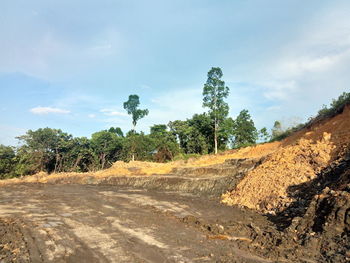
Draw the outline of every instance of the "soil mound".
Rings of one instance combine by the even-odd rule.
[[[320,121],[303,130],[296,133],[284,140],[281,147],[266,158],[265,162],[252,171],[250,171],[236,187],[233,191],[225,193],[222,197],[222,202],[229,205],[240,205],[259,210],[263,212],[278,212],[283,210],[296,200],[293,190],[293,186],[300,185],[313,180],[327,167],[332,163],[339,158],[350,145],[350,105],[347,105],[340,114],[332,118]]]

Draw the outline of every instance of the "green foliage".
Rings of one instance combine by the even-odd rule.
[[[155,161],[159,162],[163,162],[173,160],[174,156],[179,153],[180,149],[178,144],[176,140],[176,136],[171,132],[167,130],[167,126],[162,124],[158,124],[160,125],[155,125],[150,128],[150,135],[149,135],[153,142],[154,148],[155,148],[153,157]]]
[[[237,148],[244,147],[250,145],[255,144],[258,137],[258,133],[253,121],[248,111],[249,110],[242,110],[239,114],[234,122],[233,127],[233,132],[234,136],[233,143],[233,148]]]
[[[203,134],[199,128],[194,125],[190,120],[182,121],[177,120],[169,123],[170,130],[178,140],[181,148],[185,154],[196,153],[201,154],[208,153],[208,147],[206,134]]]
[[[286,129],[282,129],[281,123],[278,121],[276,121],[272,130],[272,136],[271,141],[279,141],[289,136],[293,133],[311,124],[315,120],[332,117],[341,112],[341,111],[345,105],[350,104],[350,93],[344,92],[337,99],[333,99],[328,108],[326,105],[323,105],[322,109],[318,111],[318,113],[316,117],[312,118],[310,118],[309,122],[304,124],[302,123],[292,127]]]
[[[128,101],[124,102],[124,104],[123,105],[128,114],[132,116],[132,123],[134,127],[134,130],[137,123],[137,121],[148,115],[149,112],[148,109],[143,109],[145,110],[138,109],[139,104],[140,104],[139,100],[139,96],[134,94],[135,95],[129,95],[129,97]]]
[[[138,109],[139,104],[140,104],[139,100],[139,96],[134,94],[135,95],[129,95],[129,97],[128,101],[124,102],[123,107],[124,105],[124,109],[126,109],[128,114],[132,116],[133,131],[136,133],[135,128],[138,120],[139,120],[148,115],[149,112],[148,109],[143,109],[145,110]],[[135,159],[135,155],[137,144],[134,137],[132,135],[129,139],[131,148],[130,150],[132,154],[132,161],[136,160]]]
[[[272,138],[276,138],[283,134],[285,132],[282,128],[281,122],[280,121],[276,121],[275,120],[274,125],[271,131],[272,135]]]
[[[60,129],[42,128],[35,131],[30,130],[24,135],[17,138],[21,140],[24,145],[23,153],[28,156],[24,158],[25,162],[32,162],[38,159],[39,169],[41,171],[46,171],[50,172],[54,171],[56,172],[62,170],[63,163],[65,155],[68,150],[68,144],[72,137],[72,136],[62,132]]]
[[[13,147],[8,146],[0,145],[0,179],[15,177],[16,175],[14,168],[15,168],[16,162],[16,156]]]
[[[296,126],[285,129],[285,130],[281,128],[281,130],[273,136],[271,138],[270,142],[276,141],[280,141],[291,135],[293,133],[305,127],[307,125],[305,124],[301,123],[297,125]]]
[[[114,133],[107,131],[101,131],[93,134],[92,133],[91,141],[91,145],[95,153],[97,154],[99,167],[101,169],[103,169],[107,166],[105,165],[110,166],[111,164],[117,160],[121,153],[123,146],[122,138],[119,137]]]
[[[124,135],[122,129],[119,127],[112,127],[107,131],[113,133],[120,137],[124,137]]]
[[[222,79],[222,73],[220,68],[212,68],[208,75],[208,79],[203,90],[203,106],[209,108],[209,113],[195,114],[185,121],[177,120],[171,122],[167,125],[157,124],[150,127],[150,134],[138,133],[134,129],[139,120],[148,114],[148,110],[142,110],[138,109],[140,103],[138,95],[130,95],[128,101],[124,103],[124,107],[131,116],[134,127],[125,135],[119,127],[114,127],[92,134],[91,139],[83,137],[74,137],[58,129],[42,128],[35,130],[29,130],[23,135],[17,138],[22,142],[18,148],[0,145],[0,179],[34,174],[40,171],[50,172],[67,172],[71,171],[84,172],[107,168],[114,162],[120,160],[128,161],[133,160],[165,162],[171,160],[187,160],[191,158],[196,158],[201,155],[227,149],[228,143],[232,141],[233,148],[237,148],[255,144],[258,138],[260,142],[281,140],[298,130],[321,118],[330,117],[340,112],[346,104],[350,104],[350,93],[344,93],[332,101],[329,107],[324,106],[319,112],[317,117],[313,119],[307,124],[299,124],[294,127],[284,129],[279,121],[275,122],[270,135],[265,127],[258,131],[255,127],[252,118],[247,110],[242,110],[235,120],[228,116],[228,106],[224,101],[229,91]]]
[[[150,137],[149,135],[145,135],[143,132],[139,133],[132,131],[133,132],[128,132],[123,143],[123,145],[121,153],[121,159],[125,161],[129,161],[134,159],[142,161],[150,161],[153,159],[154,149],[155,149],[154,142]]]
[[[266,127],[263,127],[263,128],[259,130],[259,132],[258,136],[260,141],[263,142],[267,142],[271,137],[268,132]]]
[[[325,105],[324,104],[321,110],[319,110],[318,115],[316,118],[319,117],[331,117],[338,113],[346,104],[350,104],[350,93],[344,92],[336,99],[333,99],[331,103],[329,108]]]
[[[225,82],[221,79],[223,75],[221,68],[217,67],[212,67],[210,71],[208,72],[207,77],[207,81],[204,85],[203,90],[203,107],[209,108],[209,115],[212,121],[213,129],[214,148],[214,152],[217,153],[218,147],[218,132],[220,128],[221,123],[224,121],[228,114],[229,110],[229,106],[224,100],[229,94],[229,87],[225,86]]]
[[[98,163],[97,158],[97,154],[95,153],[90,140],[85,137],[79,137],[71,139],[70,151],[69,149],[67,160],[65,164],[64,170],[67,171],[81,172],[85,172],[97,169]]]

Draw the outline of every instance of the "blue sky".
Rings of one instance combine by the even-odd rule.
[[[303,121],[315,114],[320,107],[345,91],[349,92],[350,70],[350,2],[334,0],[284,0],[219,0],[136,1],[100,0],[66,0],[54,1],[40,0],[0,1],[0,143],[16,145],[15,136],[23,134],[29,129],[44,127],[59,128],[76,136],[89,136],[94,132],[114,126],[121,127],[125,132],[131,128],[131,121],[122,106],[130,94],[139,94],[142,108],[149,108],[150,114],[138,122],[138,129],[148,132],[149,126],[179,119],[185,119],[203,111],[201,94],[208,70],[214,65],[222,68],[225,82],[230,88],[229,104],[231,117],[235,118],[241,109],[249,110],[258,128],[265,126],[270,129],[275,120],[282,120],[287,124]]]

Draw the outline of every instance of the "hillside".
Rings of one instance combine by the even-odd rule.
[[[349,147],[350,141],[350,105],[344,107],[343,112],[332,118],[322,120],[296,133],[282,141],[280,147],[274,152],[269,155],[262,165],[251,171],[247,175],[237,186],[234,190],[223,195],[223,202],[230,205],[238,204],[265,212],[270,211],[280,211],[294,201],[294,191],[290,188],[313,180],[326,168],[341,157]]]

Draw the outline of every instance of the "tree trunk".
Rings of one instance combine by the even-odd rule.
[[[101,169],[104,169],[105,163],[105,159],[106,155],[107,154],[103,153],[101,155]]]
[[[58,170],[60,158],[60,156],[57,149],[55,151],[55,163],[54,172],[55,174]]]
[[[214,105],[215,109],[214,114],[214,152],[216,155],[218,151],[217,134],[218,125],[217,112],[217,92],[215,87]]]
[[[76,169],[78,165],[82,159],[82,156],[78,155],[78,156],[75,162],[73,167],[73,171],[76,171]]]
[[[132,161],[135,161],[135,132],[136,134],[135,126],[137,125],[133,124],[133,130],[132,145],[131,149],[132,151]]]
[[[214,153],[217,154],[218,150],[217,134],[217,121],[215,117],[214,132]]]

